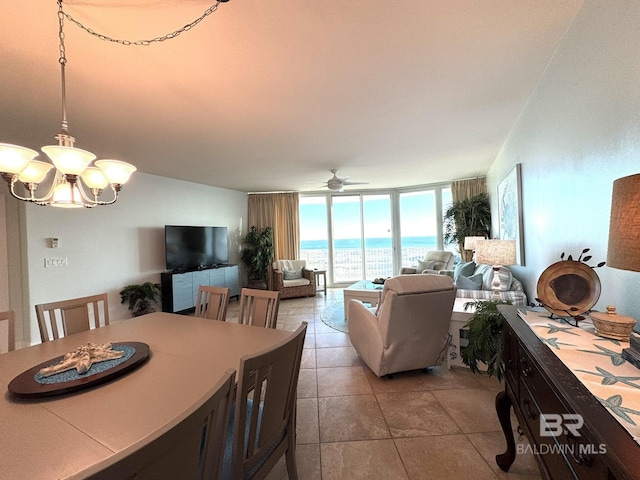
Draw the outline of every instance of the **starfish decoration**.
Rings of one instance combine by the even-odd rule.
[[[612,364],[615,366],[619,366],[626,362],[621,353],[602,347],[598,345],[593,345],[597,348],[602,351],[594,351],[578,349],[578,351],[600,355],[609,356]]]
[[[640,380],[640,377],[629,377],[617,376],[597,366],[595,367],[599,373],[583,370],[576,370],[581,372],[598,376],[601,376],[603,379],[601,383],[603,385],[613,385],[619,381],[624,384],[636,388],[640,388],[640,385],[633,383],[633,381]]]
[[[75,368],[79,374],[83,374],[87,372],[94,363],[120,358],[124,355],[123,351],[113,350],[111,343],[99,344],[90,343],[80,346],[75,350],[64,355],[63,360],[56,364],[48,367],[42,368],[39,372],[42,377],[47,377],[59,373],[70,370]]]
[[[549,345],[549,346],[557,349],[561,349],[560,345],[573,346],[572,344],[564,343],[562,342],[558,342],[558,338],[554,337],[546,339],[541,337],[541,340],[545,343]]]
[[[640,415],[640,411],[635,410],[622,406],[622,395],[615,395],[606,399],[602,399],[598,397],[596,397],[604,406],[608,408],[614,413],[629,423],[635,426],[637,424],[626,414],[628,413]]]

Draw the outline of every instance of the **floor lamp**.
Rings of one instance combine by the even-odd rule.
[[[640,173],[615,180],[613,186],[607,257],[607,266],[619,269],[640,272]],[[622,353],[623,357],[640,369],[640,342],[637,335],[632,334],[630,338],[630,348],[624,349]]]
[[[512,265],[516,263],[516,245],[515,240],[481,240],[476,242],[476,262],[479,264],[493,265],[492,301],[497,301],[501,300],[500,294],[501,288],[501,284],[499,275],[499,271],[502,266]]]

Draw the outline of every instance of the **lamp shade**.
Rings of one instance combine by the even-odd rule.
[[[0,143],[0,172],[14,174],[20,173],[27,165],[30,161],[38,155],[38,152],[31,149],[9,144]]]
[[[48,173],[54,166],[49,163],[36,160],[31,160],[27,165],[19,174],[18,178],[21,182],[38,184],[42,182],[45,178]]]
[[[607,265],[615,268],[633,271],[640,271],[640,173],[615,180],[613,184],[613,188],[607,257]]]
[[[475,251],[476,249],[476,245],[478,241],[485,240],[485,237],[477,236],[466,236],[464,240],[464,247],[462,247],[466,250]]]
[[[107,159],[95,161],[95,165],[103,172],[109,183],[121,185],[125,184],[129,179],[132,173],[137,170],[135,166],[119,160]]]
[[[64,174],[80,175],[86,168],[96,157],[93,153],[78,148],[58,145],[43,146],[41,150],[50,158],[57,169]]]
[[[476,242],[476,263],[496,266],[497,265],[505,266],[515,264],[517,260],[516,257],[516,244],[515,240],[481,240]]]

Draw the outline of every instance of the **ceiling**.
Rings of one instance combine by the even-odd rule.
[[[65,20],[67,107],[70,133],[77,138],[76,146],[94,152],[100,158],[118,158],[136,165],[141,172],[243,191],[314,190],[331,177],[330,168],[355,181],[369,181],[365,188],[390,188],[430,184],[484,175],[498,153],[564,35],[582,5],[582,0],[355,0],[336,3],[302,0],[229,0],[192,29],[172,39],[147,46],[127,46],[100,40]],[[0,141],[34,148],[53,143],[61,123],[57,4],[55,0],[30,0],[5,3],[0,24]],[[135,40],[159,37],[176,30],[200,16],[216,0],[64,0],[64,11],[96,32],[118,39]]]

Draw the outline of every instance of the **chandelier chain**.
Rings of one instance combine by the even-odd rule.
[[[191,22],[185,25],[179,29],[164,35],[150,39],[134,41],[114,38],[97,32],[78,21],[69,14],[62,11],[61,0],[59,2],[60,5],[59,16],[63,16],[80,28],[90,34],[104,41],[115,43],[127,46],[148,46],[153,43],[157,43],[172,39],[178,36],[182,33],[190,30],[197,25],[208,16],[217,10],[218,6],[223,0],[219,0],[213,5],[205,10],[203,14]],[[61,37],[61,63],[64,56],[64,47],[62,43],[62,35]]]

